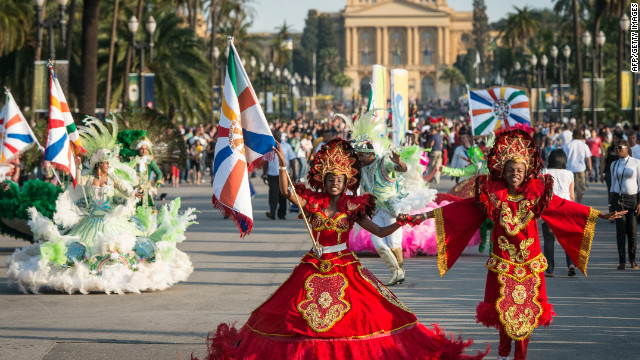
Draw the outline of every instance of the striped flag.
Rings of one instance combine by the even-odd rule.
[[[65,98],[58,80],[50,63],[49,65],[50,77],[50,105],[48,131],[44,160],[50,162],[57,169],[67,173],[71,176],[75,187],[76,180],[75,178],[76,174],[75,157],[87,152],[82,146],[80,138]]]
[[[469,91],[469,108],[472,126],[474,135],[485,135],[500,130],[509,129],[519,124],[529,126],[531,125],[529,98],[524,90],[511,87],[495,87],[484,90],[475,90]]]
[[[10,161],[28,149],[32,145],[37,142],[36,138],[16,103],[10,92],[6,90],[6,101],[0,117],[0,123],[2,126],[2,143],[0,153],[0,163]]]
[[[213,193],[212,200],[214,207],[218,208],[227,216],[231,216],[238,226],[242,238],[252,230],[253,220],[251,198],[248,174],[248,165],[259,159],[271,150],[276,144],[270,130],[269,126],[235,48],[231,39],[229,43],[230,50],[227,62],[220,119],[213,168]]]

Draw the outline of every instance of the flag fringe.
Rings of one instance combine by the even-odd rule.
[[[250,218],[240,213],[229,208],[218,200],[214,194],[212,197],[212,203],[213,207],[221,211],[222,214],[226,217],[230,217],[237,226],[240,232],[240,237],[243,238],[251,232],[253,224],[253,220]],[[247,230],[243,232],[241,223],[248,224]]]

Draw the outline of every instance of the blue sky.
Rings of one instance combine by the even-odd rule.
[[[304,27],[304,23],[308,10],[314,8],[324,12],[336,12],[345,7],[346,0],[257,0],[253,0],[251,4],[256,12],[256,18],[250,31],[257,32],[274,32],[276,27],[282,26],[284,20],[291,25],[296,32],[301,32]],[[553,0],[484,0],[487,7],[487,14],[490,22],[496,21],[504,16],[508,13],[513,11],[513,5],[520,7],[527,5],[531,8],[552,8],[553,4]],[[448,0],[449,7],[461,11],[471,11],[473,0]]]

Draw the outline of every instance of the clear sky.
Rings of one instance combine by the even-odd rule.
[[[281,26],[286,19],[287,24],[292,25],[294,32],[301,32],[304,27],[304,21],[309,9],[317,9],[322,12],[336,12],[345,7],[346,0],[253,0],[251,6],[255,9],[256,15],[251,31],[256,32],[273,32],[276,28]],[[513,12],[513,4],[519,7],[528,6],[531,8],[547,8],[551,9],[553,6],[553,0],[485,0],[489,22],[493,22],[505,17],[506,13]],[[448,0],[448,5],[455,10],[462,11],[472,11],[473,0]]]

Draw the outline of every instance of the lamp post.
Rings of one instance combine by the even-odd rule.
[[[149,42],[141,41],[136,41],[135,36],[137,32],[139,25],[138,19],[133,15],[128,22],[128,28],[132,36],[131,40],[131,44],[133,48],[140,51],[139,76],[139,88],[140,106],[145,108],[144,97],[144,80],[143,76],[144,68],[144,50],[149,47],[149,61],[153,60],[153,48],[154,46],[153,37],[157,25],[153,16],[150,16],[145,25],[145,28],[149,36]]]
[[[254,78],[255,72],[255,68],[257,64],[257,61],[254,56],[251,56],[249,62],[251,69],[251,80],[254,81],[255,77]]]
[[[307,99],[305,101],[305,113],[309,111],[309,99],[308,101],[309,93],[309,87],[311,82],[309,78],[305,75],[303,78],[303,83],[305,86],[305,90],[304,95]]]
[[[287,51],[289,52],[289,66],[288,73],[290,77],[293,72],[293,40],[291,36],[289,36],[285,42],[285,46]],[[292,118],[293,116],[293,99],[291,96],[290,107],[290,112]],[[292,92],[291,95],[292,97]]]
[[[41,49],[42,45],[43,30],[45,27],[48,31],[49,43],[49,60],[55,60],[55,49],[54,34],[55,28],[59,28],[62,45],[64,48],[66,45],[66,22],[67,24],[65,13],[68,0],[57,0],[59,7],[59,11],[57,20],[53,15],[47,17],[46,19],[42,19],[43,15],[43,7],[46,0],[34,0],[34,4],[36,11],[37,19],[36,23],[37,27],[37,49]]]
[[[596,39],[599,46],[599,54],[595,54],[595,51],[594,54],[594,65],[595,63],[595,56],[599,55],[600,59],[599,64],[599,78],[603,78],[603,61],[604,53],[603,49],[606,41],[606,37],[602,30],[601,32],[600,30]],[[594,129],[598,130],[597,129],[597,116],[594,115],[594,120],[593,123]],[[596,72],[595,65],[594,67],[594,72]],[[595,86],[594,88],[594,95],[595,93]],[[594,110],[594,114],[595,114],[595,108]],[[594,98],[595,100],[595,95]]]
[[[588,62],[590,57],[594,65],[592,66],[591,87],[591,103],[592,117],[594,124],[594,128],[597,121],[597,116],[595,110],[595,83],[594,85],[595,79],[595,56],[594,52],[589,49],[592,39],[591,34],[586,30],[582,36],[582,41],[585,46],[585,53],[586,61]],[[586,63],[585,69],[588,65]]]
[[[288,68],[285,67],[283,71],[282,72],[282,81],[283,85],[287,86],[291,77],[291,74]],[[289,105],[291,104],[287,104],[285,110],[289,111]],[[289,99],[287,95],[285,95],[286,100],[289,101]],[[286,92],[286,87],[285,90]]]
[[[519,77],[520,79],[519,73],[521,69],[521,65],[520,62],[515,62],[513,67],[514,73],[516,80],[515,78],[516,83],[519,83]]]
[[[637,110],[638,102],[638,86],[637,73],[631,71],[632,81],[632,116],[633,124],[636,125],[638,124],[638,114]],[[630,28],[630,21],[629,17],[624,13],[620,20],[620,26],[624,39],[624,45],[623,58],[627,59],[628,39],[628,32]],[[622,58],[619,57],[619,65],[618,67],[620,71],[622,68]],[[619,84],[619,91],[621,94],[621,84]]]
[[[554,44],[551,49],[551,55],[554,60],[554,76],[558,68],[559,72],[559,103],[560,121],[562,121],[564,117],[564,107],[563,103],[564,99],[563,72],[563,68],[561,60],[557,65],[556,61],[558,54],[558,50]],[[568,62],[571,52],[569,45],[565,45],[562,50],[562,53],[565,59],[566,69],[568,75]]]
[[[278,105],[278,111],[280,115],[282,112],[282,103],[280,93],[280,85],[281,77],[282,73],[279,67],[275,69],[275,74],[274,72],[276,79],[277,87]]]
[[[536,85],[536,117],[539,124],[540,122],[540,93],[539,95],[540,84],[539,71],[537,70],[538,58],[534,53],[530,58],[530,62],[532,67],[532,74],[533,76],[531,85],[532,89]]]
[[[546,55],[547,54],[543,54],[540,60],[540,64],[542,69],[542,89],[546,89],[547,88],[546,81],[546,67],[548,63],[548,59]],[[537,93],[538,95],[538,107],[540,107],[540,103],[544,100],[546,105],[546,100],[542,95],[542,93],[539,88]],[[540,84],[540,72],[538,72],[538,87]],[[540,124],[541,116],[540,112],[539,110],[538,119],[538,120]]]
[[[218,67],[218,60],[220,55],[220,51],[218,47],[214,46],[212,51],[214,60],[212,72],[212,103],[212,107],[215,109],[217,106],[217,101],[218,97],[216,95],[215,86],[216,70]]]

